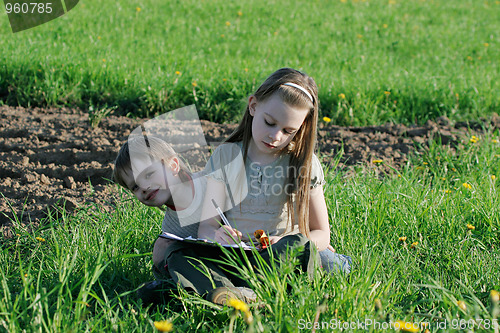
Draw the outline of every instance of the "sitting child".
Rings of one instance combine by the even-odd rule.
[[[184,238],[189,236],[196,237],[199,225],[200,207],[202,203],[206,185],[206,179],[199,173],[191,173],[169,144],[155,136],[134,136],[123,144],[114,163],[113,178],[117,183],[130,191],[142,204],[152,207],[158,207],[166,211],[161,227],[163,232],[168,232]],[[157,280],[146,284],[139,290],[139,296],[147,303],[157,301],[160,294],[153,291],[162,289],[163,282],[175,277],[169,273],[166,255],[168,247],[177,241],[158,237],[153,247],[153,273]]]
[[[277,244],[291,235],[297,234],[313,243],[319,251],[322,265],[327,271],[350,273],[351,257],[336,253],[330,243],[330,229],[327,208],[323,192],[324,176],[321,164],[315,154],[318,108],[317,86],[313,79],[306,74],[290,68],[282,68],[271,75],[248,99],[247,108],[237,129],[213,154],[209,160],[213,170],[207,169],[207,193],[204,200],[202,219],[198,233],[199,237],[213,239],[221,244],[231,243],[235,240],[252,238],[255,230],[260,229],[268,233],[270,244]],[[236,206],[232,204],[226,187],[227,183],[244,183],[248,184],[244,200]],[[230,222],[230,226],[220,224],[212,200],[219,204]],[[238,167],[228,165],[236,154],[243,154],[243,163]]]

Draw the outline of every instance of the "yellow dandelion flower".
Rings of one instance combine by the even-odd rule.
[[[347,0],[340,0],[340,2],[345,3],[347,3]]]
[[[419,242],[414,242],[411,244],[411,248],[414,248],[418,246]]]
[[[171,332],[173,329],[173,325],[170,321],[166,320],[164,321],[155,321],[154,324],[155,327],[158,331],[163,332]]]
[[[140,7],[136,7],[136,11],[139,12],[141,11],[141,8]]]
[[[278,31],[275,31],[274,30],[273,35],[277,36],[278,35]]]
[[[26,274],[25,272],[24,277],[27,278],[28,276],[27,272]]]
[[[106,62],[106,59],[103,58],[102,61],[105,62]]]
[[[323,121],[327,122],[331,122],[331,118],[325,116],[324,118],[323,116]]]
[[[17,237],[21,237],[21,235],[20,234],[16,234]]]
[[[383,160],[372,160],[372,163],[377,164],[383,163]]]
[[[455,172],[456,172],[456,169],[455,168],[451,168],[452,171]]]
[[[467,189],[472,189],[472,186],[468,183],[466,182],[462,184],[463,187]]]
[[[180,71],[176,71],[175,74],[177,75],[181,75],[181,72]]]
[[[228,302],[228,306],[232,307],[237,310],[244,312],[249,311],[249,309],[248,305],[244,302],[240,300],[234,298],[230,298]]]
[[[424,165],[428,165],[428,162],[423,162]]]
[[[250,313],[249,308],[246,303],[242,301],[237,299],[232,298],[228,301],[227,305],[234,308],[235,310],[240,311],[244,313],[245,319],[248,325],[249,324],[253,321],[253,317],[251,311]]]
[[[101,36],[96,37],[99,39],[97,40],[101,40]]]
[[[467,229],[470,230],[475,230],[475,226],[471,225],[472,224],[467,224]]]
[[[494,139],[493,138],[492,143],[496,144],[497,142],[498,144],[498,140]]]
[[[40,237],[37,236],[35,239],[41,242],[45,242],[46,240],[44,238]]]
[[[359,34],[356,35],[358,39],[362,39],[363,37],[363,35]]]
[[[394,0],[389,0],[388,4],[391,5],[397,4],[396,3],[396,1]]]
[[[458,302],[457,300],[457,305],[461,310],[466,311],[467,309],[467,307],[464,301],[460,300]]]
[[[399,241],[401,242],[405,242],[407,239],[407,237],[405,236],[401,236],[403,237],[399,237]]]
[[[244,71],[247,72],[248,72],[248,68],[244,68]]]
[[[401,174],[396,175],[400,178],[402,177]]]
[[[448,194],[452,192],[452,191],[448,189],[443,191],[445,192],[443,193],[447,193]]]
[[[383,24],[383,28],[385,29],[388,28],[388,24]]]
[[[491,175],[491,180],[495,181],[496,180],[496,176],[495,175]]]
[[[446,178],[445,177],[441,177],[441,180],[446,181]]]
[[[490,300],[492,303],[496,303],[500,301],[500,294],[499,292],[495,290],[491,290],[490,293]]]
[[[196,81],[193,81],[192,84],[193,87],[197,87],[197,85],[198,85]]]
[[[226,36],[223,34],[219,35],[223,38]]]
[[[237,14],[238,16],[242,16],[243,15],[242,11],[238,11]]]
[[[389,91],[384,91],[384,93],[387,97],[388,96],[392,93]]]
[[[470,56],[467,56],[467,60],[471,61],[474,59]]]
[[[485,47],[489,47],[489,43],[485,43],[483,44]]]
[[[345,94],[341,93],[337,96],[341,99],[345,99],[346,98]]]
[[[228,21],[226,21],[225,24],[226,26],[230,26],[232,24]]]
[[[395,322],[395,328],[397,328],[402,331],[407,332],[419,332],[419,327],[415,324],[409,322],[401,321],[400,320]]]

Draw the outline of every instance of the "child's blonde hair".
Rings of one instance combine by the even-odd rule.
[[[309,200],[312,158],[316,144],[318,113],[318,90],[315,81],[305,73],[289,68],[282,68],[270,75],[253,95],[259,102],[263,102],[275,94],[279,95],[283,102],[293,107],[308,108],[309,112],[297,133],[284,152],[290,154],[290,167],[298,172],[298,176],[295,172],[288,175],[286,189],[289,185],[293,189],[292,193],[287,193],[287,204],[289,219],[293,225],[295,221],[294,211],[297,211],[299,231],[309,237]],[[250,141],[252,137],[252,125],[253,117],[250,112],[248,104],[245,113],[238,127],[225,142],[237,142],[242,141],[243,149],[243,157],[246,161]],[[300,204],[294,210],[293,199],[293,194],[295,194],[295,201]],[[298,85],[301,89],[293,86]],[[303,91],[302,89],[306,90],[309,94]],[[293,83],[287,86],[286,83]]]
[[[154,161],[163,161],[166,165],[174,157],[179,158],[179,176],[182,181],[189,181],[191,173],[188,168],[178,156],[172,147],[163,140],[153,136],[136,136],[128,139],[128,141],[123,144],[114,162],[114,167],[112,176],[113,180],[123,187],[128,189],[127,185],[123,177],[124,173],[132,172],[131,155],[135,160],[135,158]]]

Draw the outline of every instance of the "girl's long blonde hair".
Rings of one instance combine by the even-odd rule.
[[[309,237],[309,201],[312,159],[316,143],[318,114],[318,90],[315,81],[305,73],[289,68],[282,68],[271,74],[257,90],[254,95],[258,102],[263,102],[276,93],[280,96],[283,102],[293,107],[309,108],[309,112],[294,138],[282,153],[288,153],[290,157],[289,169],[296,171],[289,174],[286,181],[285,188],[291,187],[293,191],[287,193],[287,205],[289,220],[292,226],[295,224],[295,211],[297,212],[299,231]],[[254,117],[250,115],[249,104],[240,123],[236,129],[225,141],[230,142],[242,142],[243,158],[247,160],[248,147],[252,137],[252,122]],[[294,83],[307,90],[313,99],[296,87],[284,85],[286,83]],[[294,208],[293,201],[300,203]]]

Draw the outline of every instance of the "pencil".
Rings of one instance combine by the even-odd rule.
[[[217,212],[225,225],[230,227],[232,228],[224,214],[220,208],[217,204],[214,199],[211,199],[213,204],[215,207]]]

